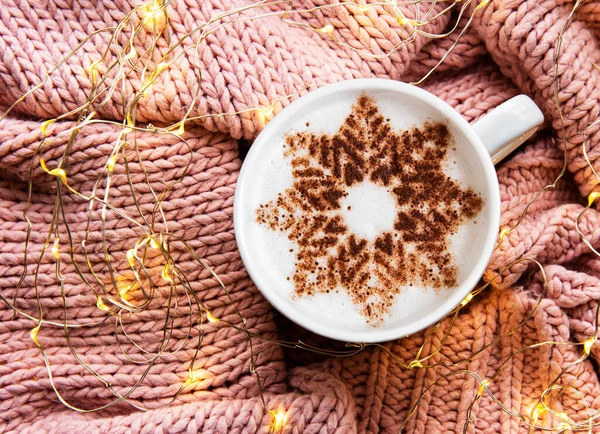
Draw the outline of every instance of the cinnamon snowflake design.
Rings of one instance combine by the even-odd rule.
[[[479,194],[449,177],[444,170],[444,162],[455,143],[445,123],[429,122],[406,131],[394,131],[380,112],[375,101],[366,95],[361,95],[337,133],[331,135],[300,132],[286,137],[284,155],[291,161],[293,180],[292,186],[279,194],[276,200],[260,205],[256,212],[256,218],[259,223],[286,234],[295,245],[295,267],[292,277],[295,296],[304,297],[320,293],[345,291],[369,324],[376,326],[382,322],[402,288],[408,286],[431,287],[437,290],[457,286],[458,271],[449,248],[450,238],[463,223],[474,218],[483,208],[483,200]],[[387,189],[395,200],[396,212],[393,230],[382,233],[370,240],[350,231],[341,209],[350,189],[366,181]]]

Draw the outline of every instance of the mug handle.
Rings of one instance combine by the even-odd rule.
[[[536,132],[544,121],[544,115],[532,99],[525,95],[517,95],[498,106],[482,118],[471,125],[484,144],[490,155],[494,164],[497,164]]]

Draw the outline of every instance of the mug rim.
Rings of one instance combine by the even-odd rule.
[[[255,140],[244,160],[238,178],[234,198],[234,232],[240,255],[250,277],[261,293],[277,310],[294,322],[311,331],[323,336],[342,341],[367,343],[384,342],[413,334],[435,323],[453,311],[476,286],[486,268],[493,252],[500,222],[500,192],[496,172],[492,160],[481,139],[475,132],[470,124],[457,111],[444,101],[426,90],[399,81],[376,78],[363,78],[343,81],[326,85],[308,93],[289,104],[268,123]],[[254,164],[261,164],[257,159],[262,147],[269,146],[271,142],[265,139],[284,122],[304,106],[329,95],[351,90],[383,90],[404,94],[420,100],[447,118],[465,137],[469,147],[474,150],[478,161],[484,169],[484,174],[488,188],[483,192],[486,205],[490,207],[490,220],[487,225],[486,237],[479,259],[473,264],[462,285],[452,289],[453,294],[439,306],[423,315],[421,319],[406,325],[383,329],[373,328],[367,331],[346,331],[326,326],[315,321],[293,307],[293,300],[286,301],[274,294],[277,288],[269,288],[260,272],[255,268],[255,259],[250,252],[250,243],[244,233],[245,225],[240,223],[244,212],[243,205],[247,184],[245,180],[253,175]]]

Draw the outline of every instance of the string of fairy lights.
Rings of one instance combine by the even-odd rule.
[[[0,118],[4,118],[28,97],[36,92],[96,34],[107,33],[111,37],[101,57],[92,61],[86,71],[92,83],[85,104],[40,124],[42,138],[29,168],[28,199],[23,215],[27,225],[23,274],[11,300],[0,293],[0,298],[19,315],[36,322],[29,335],[42,355],[52,387],[59,400],[70,409],[82,412],[98,411],[125,401],[139,410],[146,409],[130,398],[165,352],[172,337],[171,318],[181,307],[174,300],[181,294],[185,295],[190,322],[185,342],[197,331],[198,341],[188,369],[188,375],[169,402],[174,402],[187,387],[201,379],[195,365],[202,343],[205,324],[219,322],[237,330],[247,337],[250,349],[250,370],[256,378],[260,397],[265,409],[271,416],[270,429],[276,433],[288,422],[285,409],[268,407],[264,398],[260,375],[256,372],[254,342],[261,340],[273,341],[285,347],[318,352],[331,356],[350,356],[363,350],[367,344],[349,344],[346,351],[334,351],[312,347],[300,341],[280,341],[267,338],[248,329],[246,321],[219,275],[180,237],[170,231],[162,203],[177,183],[185,177],[192,160],[192,148],[183,136],[187,126],[200,124],[210,118],[245,115],[254,116],[263,125],[269,121],[284,101],[295,98],[318,84],[308,83],[301,89],[265,105],[228,113],[193,114],[202,95],[199,85],[181,120],[166,126],[142,125],[138,120],[138,104],[149,93],[157,79],[185,55],[199,56],[201,43],[217,30],[232,23],[278,16],[288,25],[303,27],[367,58],[383,58],[414,42],[416,37],[443,38],[458,31],[457,39],[436,65],[415,84],[421,83],[447,58],[469,27],[475,15],[494,0],[482,0],[474,7],[464,26],[458,27],[474,0],[454,1],[422,0],[405,1],[391,0],[370,3],[345,1],[303,9],[294,9],[291,0],[260,0],[255,3],[216,14],[203,24],[175,40],[170,40],[169,27],[170,0],[154,0],[135,7],[114,26],[91,33],[72,51],[49,70],[41,81],[18,99]],[[554,395],[569,391],[581,397],[582,406],[589,407],[585,398],[573,385],[559,385],[560,378],[590,356],[592,346],[598,338],[598,310],[595,314],[594,333],[582,342],[539,342],[525,347],[505,360],[493,375],[485,378],[463,367],[488,348],[513,335],[529,321],[545,296],[547,281],[543,265],[533,259],[517,259],[506,266],[498,275],[520,263],[529,263],[538,270],[543,282],[543,289],[533,310],[513,329],[456,363],[433,363],[435,355],[441,352],[462,309],[488,287],[494,279],[470,293],[452,313],[426,332],[415,358],[406,364],[382,345],[378,345],[402,369],[426,369],[442,365],[450,371],[433,382],[420,394],[422,399],[439,381],[458,375],[474,377],[479,388],[466,414],[465,433],[473,421],[472,409],[485,393],[500,409],[529,427],[530,432],[537,430],[560,432],[589,431],[600,424],[600,412],[589,410],[587,419],[574,421],[567,413],[553,409]],[[505,365],[521,353],[543,346],[573,345],[581,347],[581,357],[565,366],[540,395],[528,414],[515,413],[494,396],[491,386]],[[96,326],[112,319],[115,323],[117,342],[123,349],[121,338],[144,354],[142,361],[126,355],[132,362],[145,364],[146,368],[136,383],[124,393],[78,356],[70,337],[71,330]],[[365,14],[373,7],[395,20],[404,30],[402,41],[383,54],[375,54],[366,49],[360,49],[340,38],[332,23],[317,28],[293,18],[298,14],[308,15],[341,6]],[[62,328],[68,345],[77,362],[102,383],[115,396],[110,402],[92,409],[79,408],[63,397],[52,376],[53,368],[38,333],[45,327]],[[66,252],[79,277],[94,295],[97,308],[104,313],[101,319],[83,323],[46,320],[39,292],[38,277],[42,260],[48,250],[54,260],[55,278],[60,286],[64,310],[68,310],[66,282],[62,274]],[[28,213],[32,204],[34,161],[54,180],[57,190],[53,216],[34,270],[37,314],[28,313],[17,305],[18,292],[29,272],[27,254],[33,228]],[[90,193],[79,192],[70,181],[67,162],[75,139],[86,126],[102,123],[116,125],[120,130],[119,136]],[[136,142],[139,132],[174,137],[190,149],[188,162],[182,175],[167,185],[160,193],[153,190]],[[98,206],[100,207],[101,241],[103,251],[107,252],[106,220],[109,212],[128,222],[143,234],[122,254],[128,272],[121,273],[124,264],[116,264],[106,252],[105,263],[110,277],[108,283],[99,277],[85,249]],[[135,207],[140,210],[140,204],[133,188],[126,149],[135,149],[145,184],[155,200],[153,216],[146,218],[140,211],[141,221],[111,203],[111,182],[117,167],[122,166],[129,182]],[[183,250],[212,277],[226,296],[239,320],[239,324],[216,316],[192,287],[171,251],[176,247]],[[154,299],[159,286],[167,284],[170,288],[160,346],[147,350],[127,334],[123,316],[143,313]],[[83,247],[86,264],[78,264],[74,258],[75,247],[65,215],[63,199],[68,194],[89,204]],[[53,123],[75,118],[72,127],[61,134],[69,134],[68,143],[56,166],[52,168],[42,157]],[[103,120],[98,116],[101,110],[135,73],[140,85],[122,98],[122,122]],[[555,188],[566,172],[567,156],[566,139],[563,139],[564,165],[554,182],[537,192],[513,226],[501,228],[497,248],[525,218],[530,207],[544,191]],[[456,20],[444,34],[434,34],[423,30],[426,25],[453,11]],[[581,219],[600,197],[600,193],[592,192],[586,205],[577,218],[576,229],[593,254],[600,255],[579,228]],[[582,0],[577,0],[559,37],[554,55],[554,73],[557,78],[563,35]],[[583,154],[594,176],[600,181],[587,155],[588,132],[598,121],[584,131]],[[434,333],[443,325],[447,328],[438,344],[426,352]],[[408,411],[404,425],[417,413],[421,398]],[[149,48],[139,49],[138,37],[152,37]],[[157,277],[149,258],[159,257],[162,264]],[[561,122],[562,114],[555,78],[554,96]],[[549,427],[538,423],[544,416],[558,422]],[[59,236],[61,223],[68,237]],[[196,69],[198,83],[202,80],[202,71]],[[157,55],[159,42],[164,49]]]

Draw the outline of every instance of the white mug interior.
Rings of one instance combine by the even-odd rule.
[[[381,342],[412,334],[438,321],[454,309],[478,283],[491,256],[498,233],[500,209],[499,190],[496,174],[492,161],[480,139],[466,120],[444,101],[417,87],[395,81],[379,79],[359,79],[332,84],[311,92],[295,101],[275,116],[258,137],[247,155],[240,173],[234,200],[234,229],[241,256],[250,276],[261,292],[276,309],[298,324],[316,333],[335,339],[352,342]],[[457,169],[465,182],[482,196],[485,204],[476,218],[477,224],[463,225],[452,238],[453,254],[458,270],[458,284],[453,288],[438,290],[415,287],[405,287],[400,291],[386,319],[377,326],[370,325],[343,292],[299,297],[293,295],[293,279],[288,279],[294,271],[294,246],[285,233],[274,231],[256,221],[256,211],[261,205],[274,199],[292,185],[291,164],[283,153],[286,134],[308,130],[315,133],[335,134],[362,93],[375,99],[381,112],[395,130],[405,130],[428,121],[445,122],[454,138],[461,163],[458,169],[448,168],[450,177]]]

